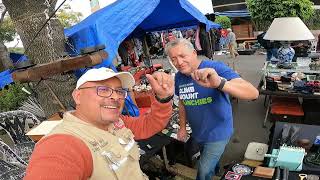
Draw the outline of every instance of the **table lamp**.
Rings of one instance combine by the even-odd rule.
[[[281,64],[282,63],[290,63],[294,57],[295,53],[294,49],[290,46],[290,42],[294,41],[311,40],[315,38],[308,28],[299,17],[282,17],[280,18],[275,18],[266,33],[264,37],[264,39],[272,41],[280,41],[282,45],[283,46],[279,48],[278,53],[278,58]]]

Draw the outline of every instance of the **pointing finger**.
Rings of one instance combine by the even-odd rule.
[[[157,81],[152,75],[148,74],[146,74],[146,76],[152,88],[157,88],[159,85]]]

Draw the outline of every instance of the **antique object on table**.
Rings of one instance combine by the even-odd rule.
[[[312,145],[309,139],[300,139],[297,141],[297,145],[300,147],[304,148],[306,151],[307,153],[309,151]]]
[[[275,18],[265,34],[264,39],[269,40],[275,41],[279,41],[282,43],[282,47],[279,48],[278,53],[278,59],[279,59],[281,63],[287,62],[291,62],[295,54],[294,48],[290,47],[290,42],[297,41],[307,40],[311,40],[315,38],[314,37],[310,30],[308,28],[299,17],[282,17],[280,18]]]
[[[305,155],[305,151],[303,148],[290,146],[284,145],[283,145],[278,149],[274,149],[272,150],[272,154],[265,154],[265,157],[269,157],[270,159],[270,161],[268,165],[270,167],[276,167],[287,168],[291,171],[301,171],[302,169],[303,159]]]
[[[263,178],[267,178],[271,179],[273,176],[275,169],[273,168],[263,167],[260,166],[256,167],[253,173],[253,176],[261,177]]]
[[[247,159],[259,161],[263,161],[264,160],[264,156],[268,150],[268,145],[263,143],[251,142],[250,142],[247,147],[247,148],[244,156],[246,160]]]
[[[278,68],[281,69],[293,69],[294,67],[291,63],[285,62],[279,62],[277,65]]]
[[[290,63],[292,60],[295,54],[295,50],[291,47],[290,48],[289,43],[287,44],[284,43],[282,48],[281,46],[278,51],[278,55],[279,63],[282,64]],[[288,69],[286,68],[285,68],[283,69]]]
[[[307,174],[299,174],[300,180],[305,180],[307,178]]]
[[[310,70],[315,70],[316,71],[320,70],[320,61],[319,60],[317,61],[312,62],[309,64]]]
[[[274,78],[270,77],[266,77],[266,89],[271,91],[275,91],[278,90],[278,84],[279,83],[275,82]]]
[[[244,176],[252,174],[252,168],[246,165],[242,164],[235,164],[232,168],[233,172],[237,173],[235,174],[240,174]]]
[[[306,75],[304,73],[300,72],[296,72],[291,75],[291,76],[293,80],[301,80],[306,78]]]
[[[285,144],[289,146],[295,146],[298,136],[299,132],[301,128],[297,126],[286,124],[284,124],[281,135],[280,140],[280,145],[284,145]]]
[[[305,164],[310,165],[315,167],[320,168],[320,136],[317,136],[311,148],[310,147],[310,151],[306,156],[304,160]]]
[[[281,174],[281,169],[278,167],[276,167],[275,170],[275,180],[280,180]]]
[[[307,176],[307,180],[319,180],[319,176],[315,175],[308,174]]]
[[[289,169],[288,168],[284,168],[282,171],[282,180],[289,180],[289,177],[288,179],[289,175]]]
[[[317,135],[315,139],[311,148],[310,149],[311,152],[319,152],[320,154],[320,135]]]
[[[238,174],[234,172],[230,171],[228,171],[226,175],[224,177],[225,180],[240,180],[242,176],[241,174]]]

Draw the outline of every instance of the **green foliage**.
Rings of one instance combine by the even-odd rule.
[[[221,25],[223,29],[231,28],[231,21],[229,17],[225,16],[217,16],[215,20],[215,23],[217,23]]]
[[[251,15],[252,19],[256,26],[257,30],[267,30],[274,18],[283,17],[294,17],[298,16],[299,17],[305,22],[309,20],[314,14],[313,2],[309,0],[246,0],[247,6]]]
[[[22,87],[25,87],[21,84],[11,84],[8,89],[2,89],[0,92],[0,112],[15,110],[19,108],[22,102],[26,100],[28,96],[23,90],[22,92]]]
[[[318,30],[320,29],[320,9],[316,9],[318,10],[315,10],[314,16],[309,20],[305,22],[306,24],[309,28],[309,29]]]
[[[22,54],[24,54],[24,50],[25,51],[23,47],[9,47],[8,50],[10,52]]]
[[[83,17],[82,13],[78,12],[76,12],[72,11],[70,5],[63,5],[61,9],[58,10],[57,15],[57,16],[59,20],[65,28],[67,28],[72,26],[80,22],[82,15]]]
[[[12,22],[10,18],[9,17],[5,17],[1,25],[0,26],[0,41],[4,42],[8,42],[13,41],[14,38],[16,34],[16,31]]]

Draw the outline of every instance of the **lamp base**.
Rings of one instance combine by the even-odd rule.
[[[295,54],[295,50],[291,47],[287,46],[288,47],[280,47],[278,51],[278,55],[279,63],[291,63],[292,59],[293,59]]]

